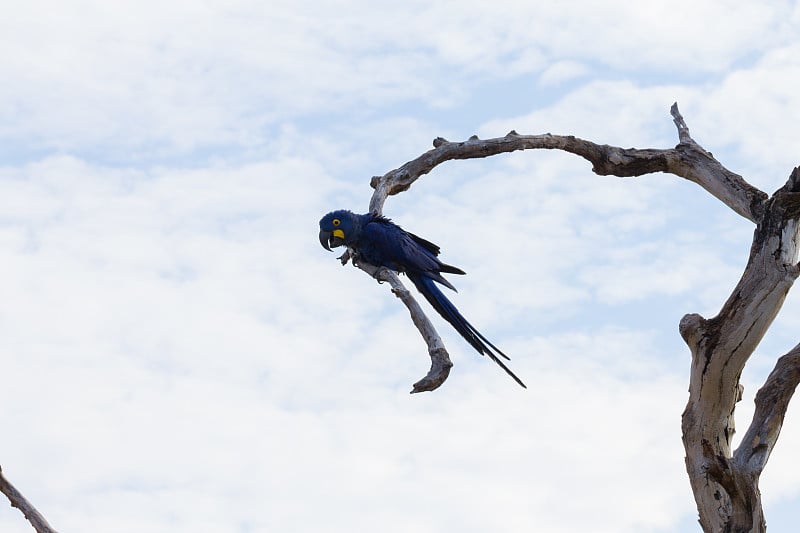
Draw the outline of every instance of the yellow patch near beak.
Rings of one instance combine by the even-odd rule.
[[[344,240],[345,236],[344,232],[340,229],[335,229],[332,233],[333,236]]]

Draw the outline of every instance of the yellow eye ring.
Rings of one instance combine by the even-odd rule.
[[[342,222],[338,219],[333,219],[332,223],[333,225],[338,227],[341,223]]]

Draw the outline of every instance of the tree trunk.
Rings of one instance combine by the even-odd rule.
[[[786,185],[767,202],[765,212],[755,231],[747,266],[734,291],[717,316],[707,320],[697,315],[688,315],[681,321],[680,330],[692,353],[689,402],[683,414],[682,425],[687,469],[700,516],[700,522],[705,532],[763,532],[766,528],[758,485],[759,478],[780,429],[785,408],[780,416],[754,420],[740,449],[732,453],[731,442],[735,429],[733,416],[735,405],[741,398],[740,377],[746,363],[779,311],[786,295],[798,275],[797,258],[798,219],[800,214],[799,167],[792,174]],[[790,397],[797,382],[791,388],[783,387],[781,393]],[[759,394],[758,403],[762,404],[774,398]]]

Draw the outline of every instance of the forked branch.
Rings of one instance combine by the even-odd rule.
[[[728,170],[692,139],[687,126],[676,105],[672,104],[671,113],[677,129],[680,143],[672,149],[639,149],[602,145],[573,136],[545,134],[535,135],[521,135],[513,130],[503,137],[482,140],[474,136],[464,142],[451,142],[439,137],[433,141],[434,148],[382,176],[373,177],[370,184],[375,189],[368,207],[372,213],[381,214],[387,197],[409,189],[416,180],[448,160],[484,158],[499,154],[532,149],[555,149],[575,154],[592,163],[592,169],[596,174],[626,177],[640,176],[656,172],[670,173],[694,182],[722,201],[737,213],[752,221],[760,220],[764,212],[767,195],[749,184],[740,176]],[[431,335],[424,334],[432,360],[432,368],[445,368],[435,354],[443,353],[444,347],[434,329]],[[417,304],[408,307],[415,324],[423,322],[431,324]],[[428,380],[429,376],[418,383],[436,383],[433,387],[420,390],[432,390],[445,381],[447,374],[442,372],[436,380]],[[398,278],[392,281],[394,294],[409,294]],[[375,272],[361,266],[374,277]],[[447,372],[452,364],[447,357]]]
[[[727,169],[691,138],[688,128],[676,105],[672,105],[671,112],[678,131],[680,142],[674,149],[639,149],[602,145],[573,136],[545,134],[537,135],[521,135],[512,130],[504,137],[481,140],[474,136],[464,142],[451,142],[441,138],[434,139],[434,148],[386,174],[372,178],[371,185],[375,190],[370,203],[370,212],[381,214],[386,197],[405,191],[420,177],[428,173],[440,164],[450,160],[482,158],[520,150],[537,149],[557,149],[581,156],[592,164],[592,170],[599,175],[612,175],[620,177],[634,177],[656,172],[671,173],[696,183],[721,200],[737,213],[752,221],[758,220],[763,212],[763,205],[767,198],[766,194],[749,184],[740,176]]]
[[[781,358],[757,396],[755,416],[739,449],[732,454],[731,443],[735,428],[733,412],[743,393],[739,378],[749,358],[781,308],[785,297],[800,273],[797,261],[800,236],[800,166],[794,170],[784,186],[770,197],[721,164],[693,139],[676,103],[670,108],[680,142],[671,149],[640,149],[601,145],[572,136],[550,135],[520,135],[512,130],[505,137],[481,140],[474,136],[464,142],[451,142],[441,138],[434,140],[434,148],[384,175],[370,180],[374,190],[369,210],[380,215],[387,197],[409,189],[417,179],[448,160],[480,158],[526,149],[557,149],[578,155],[592,163],[592,169],[597,175],[638,176],[655,172],[669,173],[696,183],[735,212],[756,224],[749,260],[739,282],[715,318],[706,319],[696,314],[685,315],[679,328],[692,353],[689,401],[682,418],[686,465],[704,531],[709,532],[764,532],[765,525],[758,486],[759,477],[777,440],[790,399],[800,381],[800,345]],[[429,323],[417,304],[409,305],[400,280],[393,274],[386,278],[408,306],[415,324]],[[432,336],[424,334],[432,359],[442,343],[434,331]]]

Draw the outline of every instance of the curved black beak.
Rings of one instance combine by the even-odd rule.
[[[325,249],[329,251],[333,251],[330,246],[332,243],[333,237],[331,232],[323,230],[320,230],[319,235],[319,239],[321,244]]]

